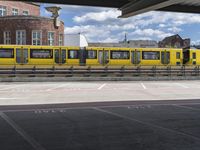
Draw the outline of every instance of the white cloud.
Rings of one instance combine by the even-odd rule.
[[[111,19],[116,19],[120,14],[120,12],[119,11],[115,9],[110,9],[112,10],[107,10],[99,12],[91,12],[86,14],[82,16],[76,16],[72,19],[77,23],[84,23],[88,21],[95,21],[99,22],[102,21],[100,22],[105,21]]]
[[[115,9],[103,8],[99,8],[76,6],[62,6],[63,9],[62,12],[64,14],[74,13],[72,19],[72,23],[71,27],[66,26],[65,33],[71,34],[76,33],[81,33],[85,34],[89,41],[90,42],[112,42],[119,41],[123,40],[124,36],[124,32],[128,32],[128,40],[135,39],[144,39],[161,40],[165,37],[173,34],[180,33],[183,29],[182,25],[196,24],[200,24],[200,15],[196,14],[173,13],[167,12],[150,12],[124,19],[119,19],[118,17],[121,12]]]
[[[200,40],[195,40],[197,41],[191,41],[191,45],[200,45]]]
[[[172,27],[167,29],[168,31],[172,31],[173,33],[177,33],[181,31],[182,31],[182,29],[177,27]]]
[[[147,29],[141,30],[142,29],[137,29],[137,30],[131,33],[131,35],[138,35],[146,37],[157,37],[161,39],[165,37],[173,35],[170,33],[166,33],[162,31],[156,29],[156,30],[151,29]]]
[[[102,28],[98,28],[97,26],[91,25],[88,25],[84,26],[77,26],[69,27],[65,27],[65,34],[75,34],[80,33],[84,34],[89,41],[89,42],[98,41],[98,42],[108,38],[111,34],[110,31],[106,31]]]

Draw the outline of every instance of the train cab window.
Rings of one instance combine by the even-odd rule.
[[[130,52],[128,51],[111,51],[111,59],[129,59],[130,57]]]
[[[193,53],[193,59],[196,59],[196,53]]]
[[[30,49],[30,58],[43,59],[49,59],[53,58],[53,53],[52,55],[53,51],[52,49]]]
[[[97,57],[97,51],[92,50],[88,50],[87,53],[87,59],[96,59]]]
[[[176,52],[176,59],[180,59],[180,52]]]
[[[143,50],[142,55],[142,59],[147,60],[160,60],[160,52],[145,52],[147,51],[144,52]]]
[[[0,58],[14,58],[14,49],[0,49]]]
[[[68,53],[68,58],[71,59],[78,59],[79,57],[79,51],[75,50],[69,50]]]

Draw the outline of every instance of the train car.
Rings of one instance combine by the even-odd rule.
[[[4,65],[27,66],[32,66],[41,65],[45,66],[56,65],[79,65],[79,52],[80,48],[78,47],[68,47],[40,46],[22,46],[6,45],[2,45],[4,46],[0,46],[0,66]]]
[[[183,61],[183,56],[182,49],[171,49],[151,48],[102,48],[98,47],[98,48],[93,47],[89,47],[88,46],[87,51],[92,53],[94,57],[86,59],[86,64],[89,65],[109,65],[113,66],[124,65],[126,66],[135,65],[156,66],[155,65],[159,66],[168,65],[182,65]]]
[[[182,49],[174,49],[156,48],[136,48],[138,49],[134,49],[131,53],[132,53],[132,63],[134,64],[145,65],[156,66],[154,65],[160,66],[165,65],[169,65],[173,66],[178,65],[182,65],[183,63],[183,58]]]
[[[183,49],[183,56],[184,60],[183,58],[183,63],[188,66],[199,65],[200,65],[200,50],[196,49]]]
[[[55,65],[64,66],[69,66],[74,65],[81,66],[81,65],[85,66],[98,65],[103,66],[107,65],[112,66],[134,66],[132,65],[139,66],[137,65],[144,66],[163,66],[170,65],[172,66],[177,65],[181,65],[184,63],[188,65],[193,64],[200,64],[198,57],[200,58],[200,53],[194,50],[182,51],[182,49],[173,49],[151,48],[119,48],[97,47],[89,47],[83,48],[77,47],[41,46],[23,46],[5,45],[0,47],[0,65],[30,66],[51,66]]]

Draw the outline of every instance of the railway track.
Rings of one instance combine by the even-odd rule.
[[[16,66],[12,67],[0,67],[0,77],[19,77],[17,76],[36,77],[40,76],[47,77],[53,77],[57,76],[62,77],[89,77],[93,76],[102,77],[132,77],[136,76],[144,77],[148,76],[152,77],[169,76],[200,76],[200,66],[165,66],[167,67],[159,66],[114,66],[116,67],[110,66],[101,67],[99,66],[88,66],[90,67],[82,66],[78,66],[60,67],[56,66],[48,67],[35,66],[29,67],[23,67]]]

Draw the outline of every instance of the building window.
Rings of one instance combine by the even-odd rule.
[[[111,51],[111,59],[129,59],[130,58],[129,55],[130,57],[130,52],[128,51]]]
[[[19,45],[25,45],[26,43],[26,31],[24,30],[17,30],[16,33],[16,44]]]
[[[68,53],[68,58],[71,59],[78,59],[79,57],[79,51],[77,50],[69,50]]]
[[[23,11],[23,15],[28,16],[29,15],[29,11]]]
[[[0,58],[14,58],[14,49],[6,48],[1,48],[0,51]]]
[[[4,31],[4,44],[11,44],[11,32],[9,31]]]
[[[176,52],[176,59],[180,59],[180,52]]]
[[[146,52],[142,52],[142,59],[145,60],[160,60],[160,52],[148,52],[144,51]]]
[[[45,59],[49,59],[53,58],[53,50],[51,49],[30,49],[30,58]]]
[[[87,53],[87,59],[96,59],[97,57],[97,51],[92,50],[88,50]]]
[[[0,6],[0,16],[5,16],[7,12],[6,7],[7,6]]]
[[[54,44],[54,32],[48,32],[48,45],[53,46]]]
[[[14,8],[12,8],[12,15],[14,16],[18,15],[18,9]]]
[[[41,31],[34,30],[36,31],[32,31],[32,45],[43,45],[41,44],[42,42],[42,35]]]
[[[193,59],[196,59],[196,53],[193,53]]]
[[[59,34],[59,46],[62,46],[63,44],[63,34]]]

